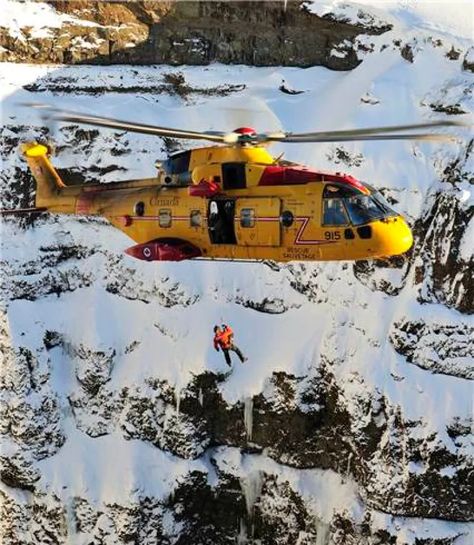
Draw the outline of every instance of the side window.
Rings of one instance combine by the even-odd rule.
[[[201,225],[201,211],[199,210],[192,210],[190,213],[190,226],[193,227],[200,227]]]
[[[246,228],[250,228],[255,226],[255,209],[245,208],[241,210],[241,215],[240,220],[241,226]]]
[[[159,226],[163,228],[167,228],[171,227],[172,219],[171,210],[169,209],[160,209],[159,212]]]
[[[323,200],[323,225],[331,226],[342,225],[346,225],[349,223],[345,209],[342,199],[334,198],[327,198]]]
[[[140,201],[136,203],[134,207],[134,211],[135,215],[141,217],[144,215],[145,211],[145,205],[143,201]]]
[[[185,172],[189,170],[189,166],[191,153],[189,150],[184,152],[179,152],[171,156],[165,163],[165,170],[170,174],[179,174]]]

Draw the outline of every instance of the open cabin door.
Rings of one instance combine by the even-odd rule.
[[[279,198],[271,197],[262,197],[260,198],[240,198],[236,200],[235,213],[235,232],[238,245],[245,246],[280,246],[281,242],[280,212],[281,204]]]

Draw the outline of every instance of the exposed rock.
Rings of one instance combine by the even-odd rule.
[[[360,63],[352,47],[343,56],[330,55],[332,48],[346,39],[350,42],[360,33],[382,33],[390,27],[361,26],[320,18],[301,9],[301,0],[288,1],[259,3],[258,8],[251,2],[123,2],[51,2],[54,8],[75,18],[64,22],[61,28],[50,28],[46,38],[31,37],[27,28],[22,29],[22,37],[11,36],[7,28],[0,28],[1,60],[14,62],[91,63],[108,64],[112,63],[151,64],[162,63],[174,65],[189,64],[201,65],[216,62],[238,64],[307,66],[323,65],[336,70],[348,70]]]
[[[0,538],[3,545],[36,545],[40,544],[61,545],[67,545],[67,531],[65,523],[65,511],[63,506],[56,496],[40,494],[29,496],[27,500],[12,496],[0,489],[0,518],[3,522],[0,532]]]
[[[156,96],[162,94],[177,96],[184,99],[194,96],[226,96],[244,90],[246,84],[224,84],[212,87],[194,87],[185,82],[182,72],[171,72],[163,74],[161,81],[151,77],[145,78],[140,84],[130,85],[123,84],[113,87],[111,83],[103,85],[89,85],[86,79],[81,87],[73,79],[66,77],[56,78],[52,75],[48,74],[34,82],[23,86],[25,90],[34,93],[50,92],[56,95],[73,94],[85,94],[95,96],[113,92],[125,94],[133,93]],[[83,147],[99,135],[99,130],[84,130],[76,125],[62,128],[64,132],[72,128],[74,137],[66,140],[64,145],[55,151],[60,151],[78,143]],[[119,155],[120,151],[116,150],[112,155]]]
[[[460,451],[456,454],[449,452],[438,438],[420,435],[423,423],[403,420],[396,406],[391,406],[383,396],[374,397],[365,389],[365,395],[351,401],[351,413],[345,408],[346,400],[330,372],[324,371],[320,376],[309,380],[280,373],[274,375],[263,394],[254,397],[250,406],[252,420],[250,434],[245,421],[243,404],[228,406],[217,389],[219,377],[211,374],[200,375],[181,393],[178,407],[173,390],[164,382],[150,379],[148,391],[127,388],[118,392],[102,389],[93,397],[75,396],[71,401],[78,427],[93,437],[113,432],[119,426],[126,437],[150,442],[161,449],[185,458],[197,458],[211,445],[230,445],[262,451],[281,463],[300,468],[329,468],[346,475],[351,474],[366,491],[367,500],[374,508],[404,516],[446,517],[455,520],[469,520],[469,462]],[[453,474],[443,475],[442,467],[460,468]],[[446,501],[436,503],[431,494],[441,494],[441,489]],[[360,378],[354,376],[352,380],[359,381],[363,391],[364,385]],[[407,465],[414,469],[406,473]]]
[[[474,173],[468,168],[466,168],[474,149],[474,139],[471,139],[462,151],[462,153],[446,166],[443,172],[443,178],[445,182],[454,185],[466,182],[470,185],[474,183]]]
[[[470,102],[474,88],[474,83],[467,84],[455,78],[451,78],[442,83],[439,88],[432,89],[424,98],[421,104],[428,107],[433,111],[449,115],[461,115],[470,113]]]
[[[392,29],[394,26],[388,23],[378,16],[363,9],[361,5],[358,5],[353,11],[349,10],[349,14],[352,11],[352,16],[339,12],[336,6],[332,6],[332,10],[325,14],[322,18],[332,21],[341,23],[354,24],[363,28],[370,33],[378,34],[386,32]],[[302,9],[309,11],[311,11],[312,0],[304,0],[302,3]]]
[[[396,350],[405,356],[409,362],[431,371],[470,379],[474,379],[474,348],[470,340],[474,335],[474,328],[467,325],[457,324],[427,323],[419,321],[407,321],[394,324],[390,335],[390,339]]]
[[[371,290],[380,291],[392,296],[398,295],[405,285],[411,265],[409,256],[396,256],[386,260],[358,261],[353,265],[353,271],[356,278],[363,284],[370,288]]]
[[[447,105],[439,103],[433,103],[429,105],[433,111],[438,112],[444,113],[450,115],[461,115],[469,113],[462,109],[460,103],[451,104]]]
[[[415,282],[419,287],[419,302],[440,302],[461,312],[472,314],[474,310],[474,285],[472,281],[474,270],[474,261],[472,255],[468,255],[468,246],[465,252],[462,243],[464,234],[474,214],[474,207],[462,201],[462,192],[449,191],[436,194],[432,206],[419,223],[420,241],[414,251],[416,256],[414,261],[415,273]]]
[[[115,349],[110,349],[107,353],[103,351],[93,351],[82,346],[76,347],[68,345],[67,348],[76,361],[76,377],[86,392],[93,397],[98,391],[110,378],[114,363],[114,358],[116,354]]]
[[[361,97],[360,101],[365,104],[375,105],[380,103],[380,100],[376,97],[372,95],[373,94],[367,92]]]
[[[269,545],[284,545],[288,543],[298,543],[301,533],[308,544],[317,538],[315,526],[311,527],[311,520],[301,498],[294,492],[289,484],[284,482],[279,482],[275,476],[268,476],[264,481],[255,509],[253,533],[253,537],[262,539],[262,543]]]
[[[280,314],[285,312],[288,310],[288,306],[286,305],[284,300],[279,298],[271,299],[265,298],[261,301],[255,301],[247,299],[237,296],[235,302],[247,308],[250,308],[259,312],[267,313],[272,314]]]
[[[340,145],[332,149],[327,155],[328,159],[336,164],[343,164],[348,167],[358,167],[362,165],[364,161],[363,155],[359,153],[352,153]]]
[[[154,301],[159,300],[160,304],[168,308],[179,305],[185,307],[196,303],[199,299],[198,294],[187,293],[185,289],[178,283],[173,281],[168,277],[163,277],[157,282],[152,285],[146,285],[135,277],[135,270],[125,265],[126,258],[120,255],[109,255],[106,267],[107,273],[104,279],[105,283],[105,289],[109,292],[131,300],[138,300],[148,303]]]
[[[418,408],[425,398],[411,400],[420,384],[437,395],[444,385],[463,384],[473,376],[470,326],[465,315],[473,312],[471,234],[474,211],[466,195],[473,176],[469,165],[472,143],[446,166],[447,153],[439,152],[440,160],[422,157],[440,176],[448,191],[429,194],[415,228],[416,246],[405,258],[354,263],[268,263],[257,289],[246,292],[220,278],[203,281],[196,263],[160,264],[152,270],[121,255],[122,237],[101,219],[44,217],[5,221],[2,262],[2,302],[8,309],[0,324],[2,363],[0,367],[0,541],[9,545],[65,544],[75,541],[100,545],[135,543],[172,545],[246,543],[272,545],[386,545],[456,545],[466,537],[472,517],[473,462],[469,444],[473,424],[468,414],[433,417]],[[25,61],[180,63],[243,62],[350,68],[360,63],[355,52],[374,52],[389,46],[375,39],[357,40],[360,32],[384,32],[388,27],[361,9],[355,18],[317,17],[289,2],[259,4],[214,2],[79,2],[55,2],[55,7],[78,18],[40,39],[25,27],[18,38],[3,33],[4,59],[17,53]],[[202,370],[218,368],[200,346],[184,383],[173,383],[175,366],[148,341],[154,336],[158,346],[176,353],[194,337],[174,322],[208,302],[222,302],[241,316],[275,323],[306,311],[316,319],[298,363],[277,355],[275,369],[249,366],[249,376],[262,382],[239,400],[239,367],[228,374]],[[119,68],[103,76],[69,67],[48,73],[23,88],[23,93],[94,96],[109,93],[137,93],[153,107],[160,100],[180,104],[241,91],[242,84],[192,85],[187,69],[127,68],[136,72],[130,80]],[[172,138],[157,144],[119,132],[110,133],[69,125],[59,130],[58,158],[68,182],[115,181],[141,162],[151,165],[154,152],[175,148]],[[117,309],[121,318],[130,310],[144,313],[151,337],[135,337],[132,321],[117,331],[131,333],[126,340],[90,346],[60,321],[43,316],[45,306],[55,310],[93,291]],[[150,454],[152,471],[142,480],[143,467],[129,472],[131,489],[113,500],[106,496],[128,485],[124,481],[78,491],[56,479],[76,437],[80,445],[119,444],[126,454],[110,458],[111,469],[131,452],[138,465]],[[30,175],[15,154],[19,141],[34,130],[46,139],[50,132],[10,122],[2,130],[2,206],[32,206],[34,193]],[[452,115],[468,109],[472,89],[460,72],[420,99],[428,117],[432,108]],[[376,104],[388,96],[376,80],[353,95],[363,112],[376,115]],[[366,158],[338,147],[328,160],[358,168]],[[414,40],[396,44],[411,63],[422,52]],[[438,50],[439,61],[454,71],[458,48]],[[442,48],[441,40],[419,38],[424,47]],[[158,460],[183,471],[165,476]],[[382,334],[376,333],[379,310],[385,311]],[[15,329],[10,337],[8,316],[13,328],[28,323],[32,331]],[[350,495],[352,510],[330,504],[342,502]],[[53,390],[68,369],[67,387]],[[146,479],[156,485],[156,495],[148,494]],[[374,382],[364,366],[374,363]],[[311,487],[312,479],[332,487]],[[287,98],[279,97],[290,103],[310,97]],[[31,309],[39,318],[23,319]],[[156,358],[158,366],[148,365],[148,357]],[[95,238],[106,233],[101,247]],[[463,70],[471,70],[466,54]]]
[[[401,50],[401,54],[404,59],[411,63],[415,62],[414,61],[414,55],[412,46],[409,44],[405,44]]]
[[[471,47],[466,53],[464,58],[463,61],[462,68],[467,71],[474,72],[474,47]]]
[[[285,81],[286,80],[282,80],[282,82],[280,86],[279,85],[279,90],[284,93],[290,95],[298,95],[304,93],[304,91],[300,90],[296,90],[289,87],[288,86]]]
[[[61,424],[61,418],[59,404],[55,396],[49,393],[33,394],[24,398],[12,398],[6,401],[2,409],[2,420],[10,424],[5,432],[22,450],[31,452],[35,459],[40,459],[51,456],[63,445],[66,439]]]
[[[439,532],[436,537],[427,537],[426,533],[413,531],[408,520],[391,517],[384,528],[379,527],[387,515],[370,509],[364,511],[361,518],[345,511],[338,511],[329,523],[316,519],[307,508],[304,500],[289,481],[270,472],[260,474],[261,485],[252,505],[252,518],[247,513],[247,496],[235,474],[219,466],[213,458],[218,479],[210,486],[207,474],[199,471],[189,472],[167,500],[158,500],[142,494],[123,505],[106,501],[95,506],[82,497],[75,497],[69,510],[63,509],[55,495],[38,494],[32,504],[12,497],[0,490],[0,512],[3,521],[0,536],[7,545],[47,543],[65,545],[75,538],[99,545],[114,543],[121,545],[134,542],[152,545],[158,543],[165,545],[195,543],[224,545],[230,543],[259,543],[267,545],[310,545],[328,543],[336,545],[364,545],[368,542],[379,545],[411,545],[415,542],[424,545],[455,545],[458,538],[469,531],[468,527],[458,528],[452,523],[452,530]],[[317,501],[324,501],[323,497],[313,499]],[[25,534],[33,537],[24,538]]]
[[[27,459],[21,451],[17,451],[12,455],[0,455],[0,480],[10,487],[34,492],[36,487],[35,483],[42,477],[40,472],[31,459]]]
[[[31,391],[33,384],[32,378],[33,367],[37,366],[35,359],[29,350],[25,349],[21,349],[17,352],[7,345],[2,343],[1,349],[3,358],[0,375],[0,388],[4,391],[10,391],[17,395],[27,395]],[[1,336],[2,340],[6,338],[7,330],[2,327]]]
[[[65,270],[55,270],[32,275],[33,277],[31,281],[10,277],[6,290],[13,295],[12,299],[24,299],[32,301],[49,294],[54,294],[58,296],[65,292],[71,292],[83,287],[91,286],[92,282],[92,275],[82,272],[78,266]]]
[[[461,52],[461,51],[452,46],[450,50],[446,53],[446,57],[450,59],[451,60],[458,60],[460,56]]]
[[[175,521],[180,525],[180,530],[176,540],[177,545],[183,545],[195,541],[199,543],[222,545],[229,542],[237,542],[240,531],[238,520],[244,517],[245,509],[245,504],[238,480],[234,478],[223,480],[222,485],[213,489],[207,482],[207,476],[197,471],[189,474],[184,482],[178,486],[169,502],[169,506],[173,508]]]

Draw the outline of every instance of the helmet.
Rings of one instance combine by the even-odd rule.
[[[219,330],[219,326],[217,325],[215,325],[214,328],[214,333],[215,333]]]

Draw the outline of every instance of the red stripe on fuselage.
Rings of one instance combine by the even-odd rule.
[[[259,181],[258,186],[265,186],[296,185],[314,182],[337,182],[349,185],[365,194],[370,194],[369,190],[358,180],[350,175],[339,173],[327,173],[310,169],[300,165],[285,166],[273,165],[265,168]]]
[[[307,216],[300,217],[296,217],[294,221],[302,222],[297,232],[294,243],[296,245],[313,245],[334,244],[336,241],[317,239],[302,239],[307,226],[310,221],[311,217]],[[261,222],[275,223],[280,222],[280,217],[259,217],[254,219],[256,223]],[[155,221],[159,219],[159,216],[134,216],[131,218],[135,221]],[[171,221],[189,221],[189,216],[172,216]],[[241,217],[235,216],[233,221],[239,222]],[[206,221],[207,221],[207,218],[202,218]]]
[[[307,226],[311,218],[309,217],[296,217],[295,220],[297,221],[301,221],[302,223],[299,229],[295,238],[294,245],[315,245],[332,244],[336,242],[336,241],[316,239],[307,239],[303,240],[302,237]]]

